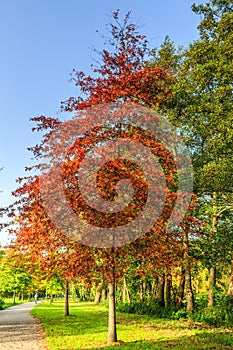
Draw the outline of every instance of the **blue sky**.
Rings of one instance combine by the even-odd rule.
[[[128,10],[132,10],[132,19],[140,25],[142,34],[147,35],[151,47],[159,46],[167,34],[178,45],[186,46],[198,37],[198,32],[196,28],[201,19],[191,11],[191,6],[194,0],[111,0],[88,1],[70,0],[1,0],[0,19],[0,48],[1,52],[0,79],[0,167],[5,167],[0,173],[0,187],[3,191],[0,195],[0,206],[7,206],[12,200],[11,193],[17,186],[15,179],[24,175],[24,167],[29,165],[31,154],[26,149],[39,141],[39,136],[31,132],[32,123],[28,119],[37,115],[56,116],[60,106],[60,102],[71,96],[77,95],[77,89],[69,81],[69,74],[73,68],[89,72],[93,54],[91,47],[103,49],[103,40],[95,30],[105,33],[105,24],[110,21],[109,16],[110,12],[119,8],[124,15]],[[5,243],[6,235],[2,232],[0,236],[0,242]],[[199,4],[201,0],[196,0]]]

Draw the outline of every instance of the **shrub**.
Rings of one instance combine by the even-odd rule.
[[[159,318],[166,318],[178,320],[183,319],[190,319],[194,321],[207,323],[207,324],[218,327],[220,326],[233,327],[233,297],[219,297],[216,301],[216,306],[212,307],[207,307],[207,295],[197,295],[195,301],[195,311],[192,313],[186,311],[185,307],[179,310],[176,310],[174,305],[167,307],[162,306],[159,300],[155,299],[142,302],[133,301],[129,304],[118,303],[117,308],[118,311],[123,312],[151,316]]]
[[[208,295],[206,294],[196,294],[194,297],[195,310],[199,310],[204,308],[207,307],[208,301]]]
[[[217,305],[212,307],[206,307],[196,311],[194,313],[191,318],[195,321],[204,322],[210,325],[217,326],[215,327],[226,326],[232,326],[233,324],[233,298],[231,297],[222,297],[222,298],[218,300]]]
[[[0,299],[0,310],[2,310],[4,305],[4,301],[1,297]]]
[[[185,311],[187,310],[183,308],[177,311],[173,311],[172,316],[171,314],[171,319],[178,320],[179,320],[183,318],[188,318],[188,314],[189,315],[187,311]]]
[[[126,304],[122,303],[118,303],[117,308],[118,311],[123,312],[135,314],[152,316],[160,318],[170,318],[172,314],[174,309],[171,307],[165,308],[165,307],[161,305],[160,301],[156,299],[153,299],[153,300],[145,302],[141,302],[133,301],[129,304],[127,302]]]

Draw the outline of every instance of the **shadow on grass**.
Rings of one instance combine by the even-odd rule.
[[[123,340],[113,346],[108,346],[105,342],[107,338],[108,310],[102,305],[97,305],[93,303],[70,304],[70,316],[67,317],[63,316],[64,310],[64,304],[60,303],[55,305],[42,304],[35,308],[32,314],[39,318],[48,338],[54,349],[73,349],[71,350],[84,349],[131,350],[151,349],[155,350],[169,349],[184,350],[182,349],[197,350],[201,349],[210,350],[233,349],[233,330],[210,327],[204,324],[184,321],[176,321],[161,319],[155,319],[143,316],[118,313],[117,320],[118,338]]]
[[[40,319],[42,326],[46,324],[47,331],[47,335],[56,337],[56,334],[67,336],[77,335],[86,335],[95,333],[98,329],[98,332],[107,332],[107,327],[108,311],[97,305],[88,303],[88,305],[83,304],[77,305],[71,305],[70,310],[70,316],[64,316],[63,305],[59,306],[44,304],[43,306],[41,303],[40,308],[35,309],[30,313]]]
[[[177,350],[185,350],[183,349],[194,350],[232,350],[233,348],[233,332],[228,330],[224,331],[218,331],[215,333],[211,334],[207,332],[192,336],[185,336],[178,338],[174,340],[160,340],[154,341],[144,340],[132,342],[122,342],[120,341],[113,346],[104,345],[98,344],[82,348],[80,349],[98,350],[96,349],[115,350],[139,350],[143,349],[164,350],[172,349]]]

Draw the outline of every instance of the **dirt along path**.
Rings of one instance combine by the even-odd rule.
[[[0,312],[0,350],[46,350],[48,349],[44,334],[42,329],[38,321],[33,317],[29,313],[31,309],[35,306],[35,302],[30,302],[10,307],[1,311]]]

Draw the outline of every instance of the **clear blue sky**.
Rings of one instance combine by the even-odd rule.
[[[0,206],[6,206],[12,201],[11,192],[17,185],[14,179],[24,175],[24,167],[29,165],[31,154],[26,149],[39,141],[38,135],[31,132],[32,123],[29,122],[29,118],[38,115],[55,116],[59,109],[61,101],[77,94],[77,90],[69,81],[69,74],[73,68],[89,72],[92,61],[92,46],[98,49],[103,49],[103,41],[95,29],[105,32],[105,24],[109,22],[109,13],[119,8],[123,14],[130,10],[132,11],[132,19],[140,25],[142,33],[147,35],[151,47],[159,46],[167,34],[178,45],[186,46],[198,37],[198,32],[196,28],[200,18],[191,11],[191,5],[195,0],[101,0],[97,1],[91,0],[1,0],[0,21],[0,48],[1,52],[0,81],[0,165],[5,169],[0,172],[0,189],[4,190],[0,195]],[[0,242],[5,243],[6,239],[5,233],[0,233]],[[196,0],[197,3],[203,2]]]

